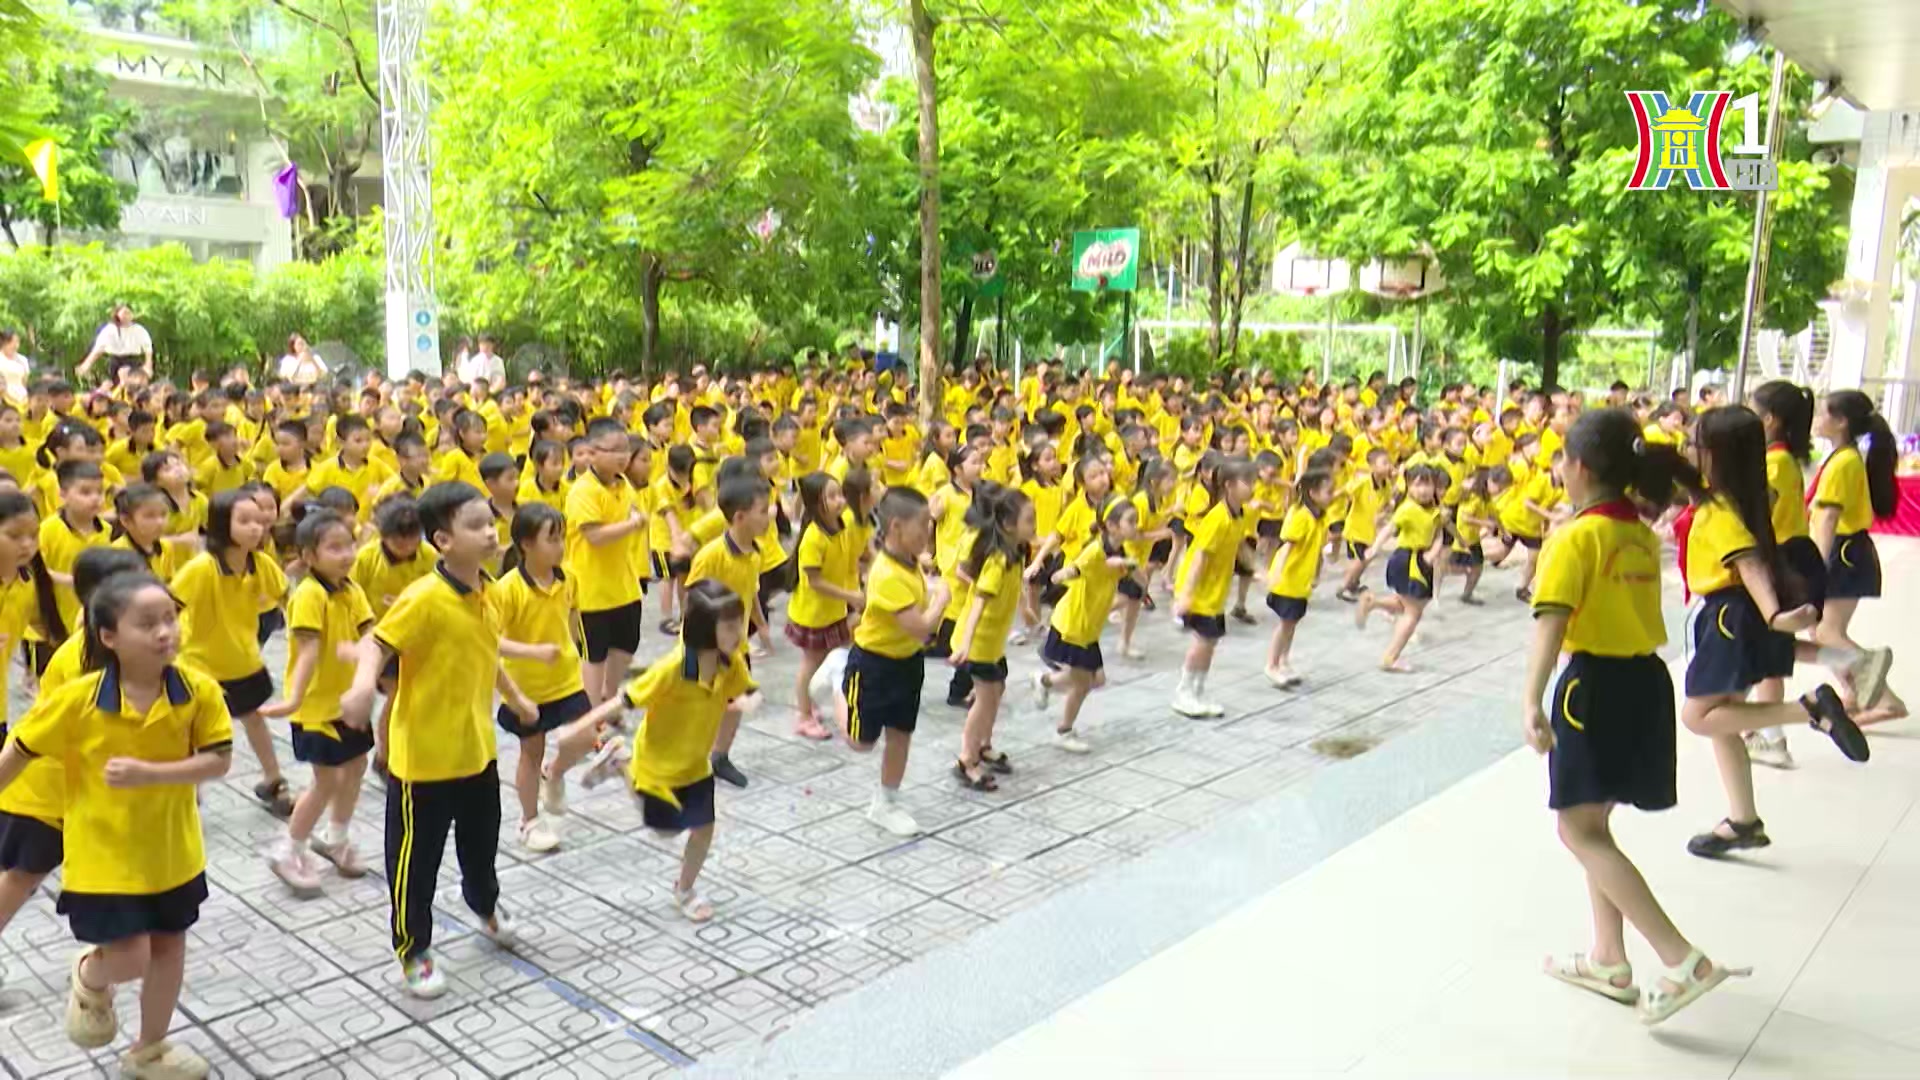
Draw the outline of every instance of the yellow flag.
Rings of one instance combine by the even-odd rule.
[[[25,149],[27,159],[43,186],[43,196],[47,202],[57,202],[59,189],[58,176],[58,147],[51,138],[43,138],[27,145]]]

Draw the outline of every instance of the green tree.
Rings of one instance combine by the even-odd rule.
[[[106,77],[87,65],[79,42],[63,31],[58,35],[63,45],[27,65],[29,80],[23,94],[35,116],[33,138],[52,137],[58,148],[58,203],[44,199],[43,185],[19,150],[0,157],[0,232],[15,250],[22,244],[15,227],[28,221],[38,226],[43,243],[52,245],[59,229],[117,229],[123,201],[132,196],[131,188],[112,179],[101,156],[114,147],[131,114],[127,106],[108,98]]]
[[[44,24],[34,9],[23,0],[0,0],[0,158],[11,160],[20,157],[26,144],[39,136],[36,121],[39,115],[38,103],[28,92],[33,79],[33,66],[44,50]]]
[[[855,139],[847,102],[876,65],[872,53],[857,43],[848,6],[835,0],[722,0],[690,6],[663,0],[482,0],[451,12],[430,48],[435,84],[436,218],[446,249],[441,265],[449,282],[467,290],[468,317],[484,324],[526,319],[585,354],[652,367],[660,334],[662,290],[670,283],[719,284],[754,259],[770,255],[793,264],[810,247],[810,222],[823,209],[847,202],[845,162]],[[605,356],[607,320],[639,299],[640,356]]]
[[[167,17],[191,28],[209,49],[235,59],[246,73],[255,100],[244,106],[229,107],[232,122],[259,126],[273,138],[284,159],[301,164],[302,213],[299,240],[302,257],[316,260],[344,249],[366,212],[357,195],[356,178],[379,152],[380,124],[374,4],[369,0],[336,0],[331,4],[286,0],[174,0],[166,6]]]
[[[1755,86],[1764,75],[1755,64],[1729,71],[1725,59],[1737,27],[1716,10],[1683,0],[1631,4],[1618,0],[1387,0],[1371,9],[1355,62],[1343,76],[1344,93],[1325,130],[1344,155],[1345,196],[1328,210],[1334,246],[1356,258],[1409,253],[1430,245],[1451,281],[1449,321],[1502,355],[1539,362],[1542,382],[1555,382],[1569,332],[1637,312],[1659,311],[1665,323],[1690,279],[1707,290],[1724,289],[1725,269],[1746,255],[1731,242],[1752,196],[1684,191],[1624,193],[1637,138],[1624,92],[1657,85],[1677,91]],[[1818,170],[1783,170],[1784,203],[1811,196]],[[1698,264],[1702,251],[1673,251],[1674,244],[1706,247],[1706,270]],[[1725,310],[1711,290],[1702,304]]]

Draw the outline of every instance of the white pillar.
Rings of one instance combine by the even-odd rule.
[[[1879,111],[1868,114],[1864,119],[1841,302],[1831,309],[1833,337],[1825,382],[1828,388],[1862,388],[1872,393],[1878,388],[1867,380],[1881,379],[1886,366],[1886,339],[1890,321],[1892,287],[1897,263],[1901,218],[1909,193],[1914,190],[1915,150],[1920,143],[1920,130],[1914,113]]]

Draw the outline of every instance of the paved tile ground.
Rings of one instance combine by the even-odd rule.
[[[1396,677],[1373,670],[1388,633],[1382,619],[1362,635],[1324,584],[1295,648],[1307,685],[1293,693],[1271,689],[1260,674],[1272,621],[1254,596],[1259,625],[1231,627],[1209,687],[1230,711],[1224,721],[1186,721],[1166,708],[1185,641],[1163,610],[1143,616],[1144,663],[1116,662],[1081,718],[1095,753],[1071,756],[1048,745],[1052,724],[1026,708],[1025,677],[1038,663],[1034,649],[1016,650],[1010,696],[995,740],[1017,766],[997,794],[962,792],[947,775],[957,748],[960,713],[941,704],[945,666],[930,662],[926,710],[902,799],[928,833],[904,843],[867,824],[862,812],[875,783],[877,760],[789,735],[793,650],[760,665],[769,705],[742,732],[733,756],[753,778],[748,791],[721,788],[719,834],[702,883],[718,914],[704,927],[686,923],[668,901],[679,848],[648,833],[624,791],[574,789],[560,852],[532,857],[517,847],[512,793],[503,791],[502,894],[528,939],[513,955],[494,949],[461,903],[451,851],[441,874],[435,946],[454,989],[437,1003],[405,998],[388,946],[385,883],[377,874],[355,883],[328,877],[322,899],[295,901],[269,871],[261,853],[284,829],[251,799],[258,768],[243,748],[228,779],[206,789],[203,802],[212,895],[193,933],[176,1038],[200,1049],[223,1077],[646,1076],[671,1071],[739,1041],[774,1038],[802,1012],[1297,780],[1333,757],[1349,756],[1441,712],[1510,707],[1527,620],[1505,573],[1487,578],[1484,609],[1445,600],[1429,616],[1409,656],[1419,672]],[[111,1074],[127,1040],[90,1055],[71,1046],[62,1029],[66,974],[74,946],[48,892],[33,899],[0,939],[0,1064],[14,1078]],[[368,784],[354,829],[355,843],[378,865],[383,791]],[[283,738],[279,751],[297,785],[305,779]],[[516,746],[502,741],[501,775],[511,777]],[[276,679],[285,655],[279,638],[268,647]],[[133,993],[118,1000],[124,1022],[138,1015]]]

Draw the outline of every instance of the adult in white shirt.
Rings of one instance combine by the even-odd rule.
[[[0,329],[0,385],[0,389],[7,400],[17,405],[24,405],[27,397],[27,388],[32,365],[31,360],[19,352],[20,336],[18,332],[10,329]]]
[[[122,371],[134,367],[141,367],[151,379],[154,372],[153,346],[148,330],[134,321],[133,309],[121,303],[113,311],[109,322],[101,328],[90,351],[76,368],[76,375],[84,378],[96,360],[104,356],[108,362],[105,381],[109,385],[118,384]]]
[[[308,343],[301,334],[295,333],[289,336],[287,354],[280,358],[278,369],[278,378],[305,387],[310,387],[327,375],[329,369],[323,359],[312,351]]]
[[[497,341],[490,335],[480,335],[477,351],[457,363],[456,372],[462,384],[469,385],[477,381],[486,381],[495,392],[505,387],[506,371],[504,360],[494,352]]]

